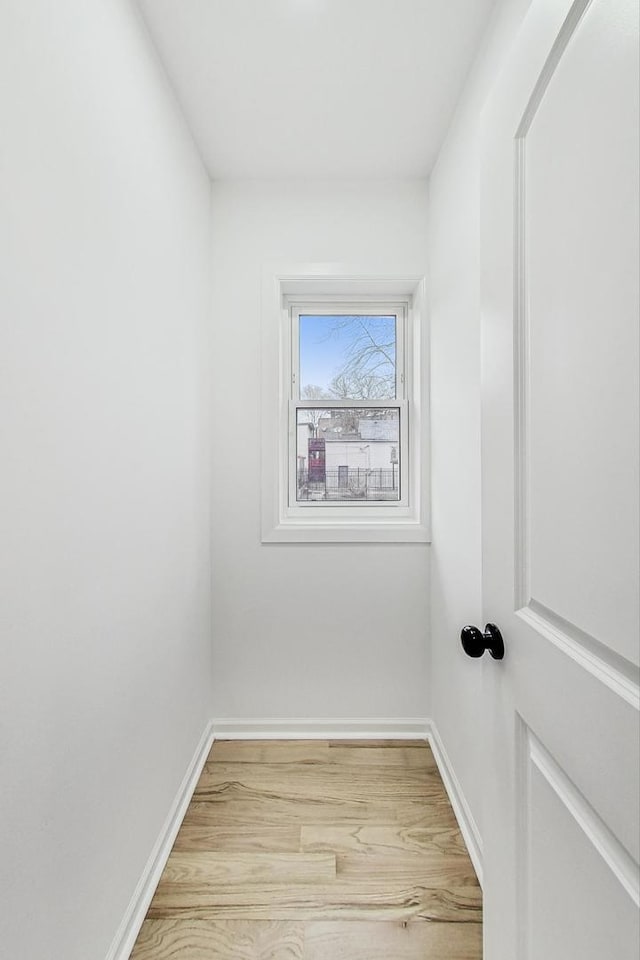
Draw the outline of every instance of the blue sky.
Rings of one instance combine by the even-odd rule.
[[[308,315],[299,316],[300,376],[300,388],[313,384],[327,389],[334,376],[339,373],[344,363],[348,349],[359,332],[351,328],[334,330],[336,322],[349,315]],[[377,330],[384,330],[385,339],[392,339],[396,316],[383,317],[377,316],[368,318]]]

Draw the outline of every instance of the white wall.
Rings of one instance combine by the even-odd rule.
[[[213,189],[213,275],[214,289],[213,430],[214,668],[214,702],[217,716],[244,718],[305,717],[417,717],[427,715],[427,673],[429,553],[427,545],[269,544],[260,543],[260,301],[263,264],[268,261],[345,263],[372,266],[388,260],[411,263],[426,273],[427,243],[427,186],[421,181],[402,183],[217,183]],[[329,603],[332,612],[326,622],[318,610]]]
[[[129,0],[8,0],[0,10],[0,526],[0,830],[0,953],[18,960],[101,960],[105,955],[210,714],[210,590],[206,371],[204,367],[209,275],[209,183]]]
[[[459,642],[460,627],[468,623],[484,626],[481,596],[481,525],[480,448],[481,385],[479,296],[480,292],[480,163],[481,111],[490,88],[531,0],[505,0],[499,3],[469,77],[451,127],[430,180],[430,266],[432,389],[432,648],[431,652],[432,714],[477,825],[481,824],[481,793],[483,764],[482,717],[482,663],[465,657]]]

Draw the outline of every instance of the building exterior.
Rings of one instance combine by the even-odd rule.
[[[298,500],[318,499],[341,500],[399,500],[400,473],[399,456],[399,422],[396,414],[368,417],[354,417],[350,411],[338,410],[320,418],[315,428],[309,423],[297,425]]]

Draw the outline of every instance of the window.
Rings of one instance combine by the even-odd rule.
[[[427,541],[426,497],[427,460],[425,387],[426,357],[424,286],[422,279],[287,277],[269,275],[265,279],[262,388],[263,466],[262,536],[263,542],[319,540]]]
[[[290,505],[310,505],[313,510],[330,505],[357,507],[408,503],[404,467],[408,459],[407,403],[405,399],[405,353],[407,304],[403,303],[327,303],[303,306],[292,301],[287,304],[291,328],[290,439],[288,465]]]

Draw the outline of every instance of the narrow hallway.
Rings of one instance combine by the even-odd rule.
[[[422,741],[221,741],[214,743],[133,952],[131,960],[304,960],[420,960],[478,960],[481,956],[481,892],[429,745]]]
[[[640,0],[7,0],[0,4],[0,634],[0,954],[11,960],[585,960],[637,960],[640,956],[640,283]]]

